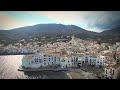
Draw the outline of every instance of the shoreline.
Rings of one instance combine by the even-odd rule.
[[[95,74],[85,71],[79,68],[75,68],[65,69],[57,69],[59,70],[53,69],[48,68],[50,69],[46,68],[47,69],[27,69],[19,68],[18,71],[20,71],[27,72],[25,71],[29,72],[33,71],[31,72],[35,71],[33,72],[38,72],[42,71],[40,72],[45,71],[58,72],[64,72],[67,76],[69,79],[98,79]]]

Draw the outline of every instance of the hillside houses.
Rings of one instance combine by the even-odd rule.
[[[40,47],[40,54],[39,52],[37,56],[35,55],[37,54],[34,54],[30,56],[31,58],[29,61],[32,62],[36,62],[36,59],[39,60],[37,61],[42,60],[44,61],[40,63],[39,61],[36,66],[35,66],[36,68],[43,67],[43,66],[55,64],[62,68],[66,68],[70,67],[71,68],[75,68],[80,67],[85,64],[90,65],[92,65],[96,67],[104,66],[104,62],[106,61],[106,57],[97,52],[97,50],[98,44],[96,44],[96,42],[92,41],[91,40],[91,44],[89,40],[88,42],[80,39],[79,41],[79,39],[75,39],[73,35],[71,41],[67,42],[58,42],[51,44],[47,44]],[[27,61],[26,57],[29,57],[27,56],[25,56],[24,60],[23,58],[23,66],[30,67],[32,67],[32,63],[28,64],[24,64],[25,63],[27,63]],[[87,51],[86,50],[86,46],[83,45],[87,43],[89,43],[91,45]],[[35,58],[32,58],[32,57],[36,56]],[[46,64],[41,64],[44,62]],[[94,51],[92,50],[95,49]],[[97,45],[93,45],[95,44]]]

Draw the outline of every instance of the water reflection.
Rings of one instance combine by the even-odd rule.
[[[0,56],[0,79],[67,79],[68,77],[65,73],[61,72],[49,72],[51,71],[47,72],[26,72],[18,71],[18,69],[21,65],[22,64],[21,60],[23,56],[24,55],[8,55],[4,56]]]

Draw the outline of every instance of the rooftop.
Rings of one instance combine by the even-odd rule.
[[[111,67],[115,69],[120,68],[120,64],[116,64],[112,66]]]

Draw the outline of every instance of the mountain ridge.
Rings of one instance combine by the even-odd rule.
[[[16,40],[25,39],[29,39],[30,35],[32,37],[30,38],[35,38],[35,37],[39,38],[45,36],[51,36],[49,37],[64,35],[62,36],[70,35],[70,36],[74,34],[76,37],[84,39],[90,38],[96,40],[99,38],[100,38],[102,43],[102,41],[105,42],[110,40],[108,39],[112,39],[116,41],[120,41],[119,39],[120,33],[119,26],[118,28],[114,28],[106,31],[104,31],[100,33],[95,32],[86,30],[80,27],[75,25],[71,25],[57,24],[35,24],[37,25],[29,26],[21,27],[13,29],[7,30],[0,30],[0,41],[5,39],[8,40],[14,40],[12,41]],[[115,34],[112,33],[114,32]]]

